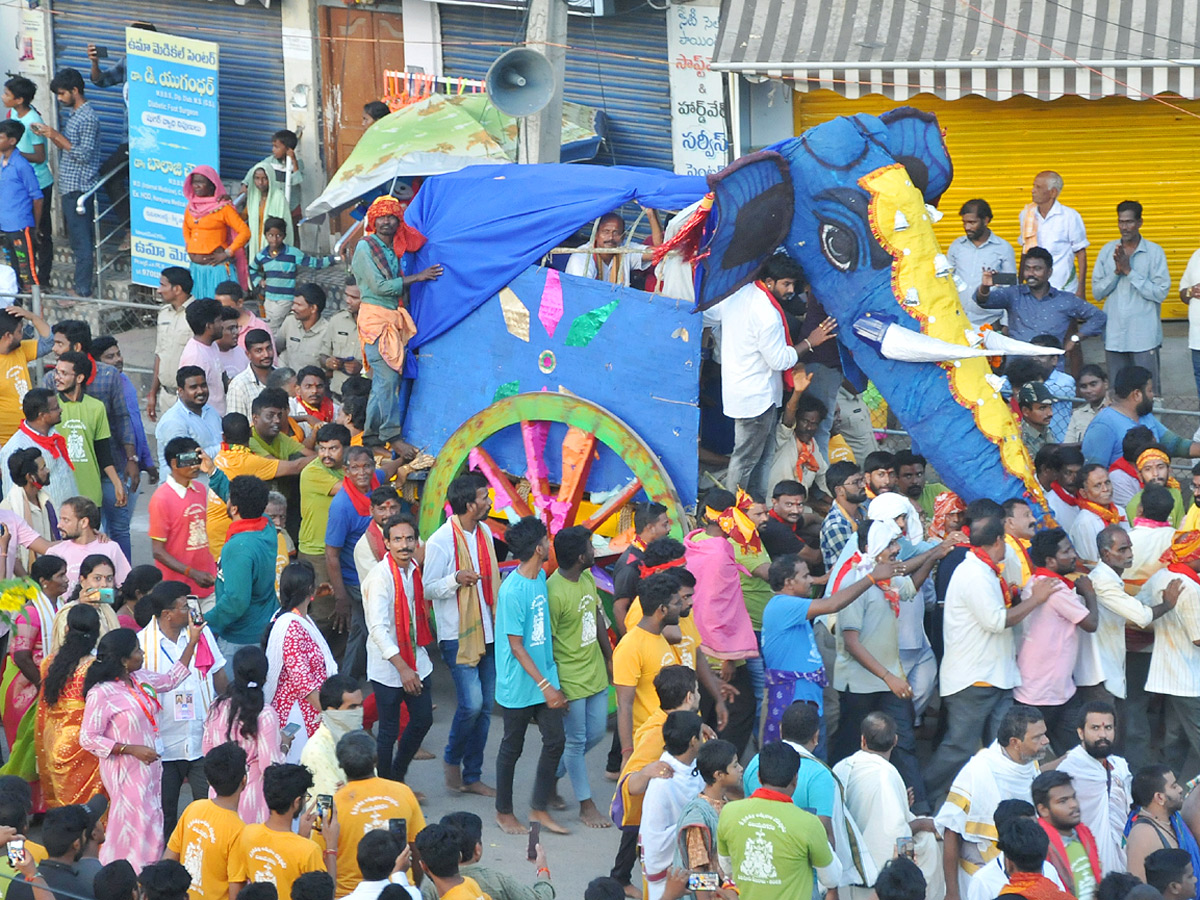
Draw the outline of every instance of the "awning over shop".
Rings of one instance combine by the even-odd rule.
[[[829,89],[852,98],[874,92],[899,100],[923,92],[950,99],[972,94],[1000,101],[1021,94],[1048,101],[1066,94],[1092,99],[1116,95],[1139,100],[1168,91],[1193,100],[1200,95],[1200,6],[1193,0],[722,0],[721,23],[712,63],[713,70],[736,72],[754,78],[788,78],[799,91]]]

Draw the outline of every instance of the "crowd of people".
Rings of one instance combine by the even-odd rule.
[[[549,533],[542,519],[496,517],[488,477],[468,470],[448,485],[445,524],[421,536],[409,477],[434,463],[403,440],[408,285],[442,275],[440,264],[410,275],[402,261],[420,242],[394,196],[373,199],[345,281],[345,310],[327,315],[327,293],[303,273],[341,262],[298,250],[296,134],[276,132],[271,155],[247,172],[242,214],[214,169],[199,165],[184,179],[187,267],[164,268],[146,418],[117,341],[74,318],[48,322],[19,304],[0,309],[0,562],[9,592],[26,591],[10,630],[2,709],[9,758],[0,776],[0,897],[257,900],[553,898],[542,841],[532,838],[533,886],[483,865],[484,822],[466,810],[427,824],[409,771],[433,725],[435,665],[448,669],[455,693],[442,777],[450,793],[493,800],[497,825],[507,834],[564,833],[565,785],[612,868],[589,885],[586,900],[849,897],[866,900],[1194,898],[1200,844],[1200,464],[1185,491],[1172,476],[1172,459],[1200,457],[1200,443],[1173,433],[1155,417],[1161,304],[1171,289],[1163,250],[1141,236],[1142,206],[1118,204],[1118,237],[1102,250],[1089,283],[1104,309],[1086,302],[1088,240],[1081,216],[1058,201],[1063,179],[1040,172],[1021,220],[1021,275],[1012,246],[994,233],[986,200],[961,206],[964,233],[948,250],[967,315],[1048,352],[1006,362],[1005,383],[1043,498],[965,501],[931,477],[919,448],[884,452],[836,357],[837,325],[806,290],[803,270],[784,255],[705,316],[734,443],[721,483],[700,498],[694,524],[653,502],[635,505],[631,533],[609,543],[581,525]],[[32,83],[6,82],[0,233],[19,286],[44,280],[42,218],[53,181],[70,209],[100,168],[97,128],[79,71],[62,70],[52,85],[69,116],[61,133],[32,120]],[[625,223],[614,213],[598,220],[592,252],[574,255],[567,273],[623,284],[652,261],[649,248],[614,257]],[[134,566],[130,520],[146,477],[151,565]],[[540,735],[528,804],[513,797],[530,724]],[[613,798],[590,782],[586,754],[606,743]],[[1080,341],[1103,333],[1106,365],[1081,365]],[[81,297],[92,277],[68,218]],[[1195,259],[1179,285],[1184,303],[1200,295]],[[611,556],[611,612],[593,573]],[[60,149],[56,176],[45,165],[47,140]],[[36,387],[28,364],[54,360]],[[503,732],[487,756],[493,715]]]

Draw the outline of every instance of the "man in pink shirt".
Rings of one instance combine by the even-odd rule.
[[[47,552],[67,561],[68,586],[67,595],[71,593],[78,580],[80,565],[87,556],[94,554],[106,555],[113,563],[116,587],[121,586],[130,571],[130,565],[117,543],[108,539],[100,540],[97,530],[100,524],[100,511],[95,503],[85,497],[73,497],[63,502],[59,508],[59,528],[64,540],[52,545]],[[30,545],[36,552],[38,547]]]
[[[180,357],[180,368],[191,365],[201,368],[205,373],[209,389],[208,404],[222,416],[226,413],[224,367],[217,341],[221,335],[224,325],[221,319],[221,304],[214,299],[199,299],[193,301],[185,310],[187,322],[194,335],[187,343]]]
[[[189,592],[204,600],[213,594],[218,565],[211,552],[207,531],[207,515],[208,493],[205,485],[196,480],[201,470],[201,452],[199,443],[186,435],[170,439],[163,452],[171,473],[155,491],[149,503],[149,534],[155,563],[165,579],[182,581],[189,586]]]
[[[256,314],[249,308],[244,305],[244,291],[238,283],[233,281],[219,283],[215,289],[215,297],[222,306],[236,310],[238,314],[238,346],[246,353],[245,339],[249,331],[256,329],[266,330],[272,337],[272,365],[276,360],[276,354],[274,348],[274,334],[267,321]]]
[[[1063,528],[1053,528],[1034,534],[1029,551],[1034,568],[1033,575],[1022,592],[1022,603],[1027,600],[1035,584],[1047,579],[1055,583],[1055,589],[1046,602],[1028,616],[1024,625],[1024,635],[1017,659],[1022,683],[1013,691],[1016,703],[1037,707],[1043,714],[1055,755],[1062,755],[1078,743],[1076,715],[1080,704],[1073,678],[1079,643],[1079,629],[1091,633],[1096,631],[1099,619],[1096,596],[1088,576],[1080,576],[1073,583],[1066,577],[1076,571],[1077,553]]]

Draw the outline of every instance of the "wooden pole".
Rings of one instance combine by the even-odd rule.
[[[554,75],[554,93],[549,103],[539,112],[519,120],[519,138],[518,163],[559,163],[562,134],[563,83],[565,76],[565,47],[567,35],[567,5],[565,0],[528,0],[530,5],[526,36],[526,46],[543,54],[550,61]]]

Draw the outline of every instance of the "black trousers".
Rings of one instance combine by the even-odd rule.
[[[113,214],[119,222],[129,222],[130,218],[129,187],[128,169],[125,174],[115,176],[107,182],[104,187],[106,192],[113,207]],[[128,143],[122,143],[113,153],[102,162],[98,174],[100,178],[128,163]]]
[[[513,814],[513,783],[516,763],[523,751],[527,727],[531,722],[537,724],[542,737],[542,748],[538,760],[530,808],[540,811],[546,810],[556,779],[557,770],[565,745],[565,709],[551,709],[545,702],[531,706],[516,708],[501,707],[504,727],[504,733],[498,752],[497,760],[496,811],[502,814]]]
[[[180,792],[184,782],[189,783],[193,800],[207,799],[209,788],[204,771],[203,758],[192,760],[177,760],[163,761],[161,796],[162,800],[164,831],[164,840],[168,840],[173,832],[178,821]]]
[[[755,729],[755,697],[748,666],[742,665],[735,668],[731,684],[739,692],[732,702],[727,704],[727,722],[724,730],[717,730],[716,707],[715,699],[709,696],[707,692],[702,693],[701,702],[702,719],[716,731],[719,738],[732,742],[737,749],[739,756],[744,752]]]

